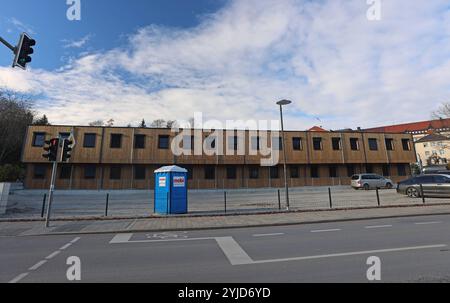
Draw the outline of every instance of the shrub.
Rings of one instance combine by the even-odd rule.
[[[25,170],[22,166],[10,164],[0,165],[0,182],[15,182],[18,180],[23,180],[25,175]]]

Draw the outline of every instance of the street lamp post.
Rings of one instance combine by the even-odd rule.
[[[282,100],[276,103],[279,105],[280,109],[281,122],[282,138],[282,146],[284,157],[284,180],[285,186],[286,202],[286,206],[288,211],[290,210],[289,195],[289,190],[287,178],[287,174],[286,153],[286,149],[285,138],[284,129],[283,114],[283,110],[282,108],[283,106],[291,104],[292,102],[288,100]]]

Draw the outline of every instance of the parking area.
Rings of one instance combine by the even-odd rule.
[[[52,213],[54,217],[92,216],[149,216],[154,215],[154,191],[131,191],[119,190],[117,191],[55,191]],[[376,190],[355,190],[347,186],[340,186],[336,187],[311,187],[293,188],[289,191],[291,210],[308,210],[357,207],[375,207],[379,204],[383,206],[390,205],[409,205],[422,203],[422,199],[413,199],[403,195],[397,194],[395,189],[380,189],[377,196]],[[235,212],[240,213],[284,210],[286,206],[284,189],[259,189],[216,191],[208,190],[189,191],[188,198],[189,212],[193,214],[202,214],[229,213]],[[10,197],[6,214],[0,216],[0,218],[41,218],[44,197],[47,191],[39,190],[17,190]],[[426,198],[426,204],[445,203],[450,203],[450,198]]]

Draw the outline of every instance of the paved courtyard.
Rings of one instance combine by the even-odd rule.
[[[109,199],[108,216],[153,216],[153,205],[154,195],[153,191],[122,191],[56,191],[52,211],[53,217],[94,216],[101,216],[105,214],[106,197],[109,192]],[[279,209],[278,194],[278,189],[256,189],[252,190],[230,190],[226,191],[228,213],[237,212],[250,212],[275,211]],[[40,218],[43,198],[47,191],[39,190],[17,190],[9,198],[8,208],[6,215],[0,215],[0,219],[5,218]],[[329,209],[330,205],[328,191],[328,187],[305,187],[290,189],[290,202],[292,210]],[[376,190],[365,191],[361,190],[355,190],[345,186],[331,187],[333,208],[363,207],[378,206]],[[195,214],[210,214],[225,213],[224,191],[189,191],[189,212]],[[379,193],[381,205],[408,205],[422,203],[421,199],[413,199],[397,194],[395,190],[381,189]],[[450,203],[450,198],[427,198],[426,203]],[[285,197],[284,190],[280,190],[281,202],[281,208],[285,209]]]

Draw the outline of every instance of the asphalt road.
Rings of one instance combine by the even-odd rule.
[[[0,282],[68,282],[66,272],[69,267],[66,262],[69,257],[76,256],[81,260],[81,282],[285,282],[368,282],[366,274],[370,266],[366,264],[368,257],[377,256],[381,261],[381,282],[450,282],[450,215],[411,217],[289,226],[203,231],[121,234],[41,236],[33,237],[0,237]]]

